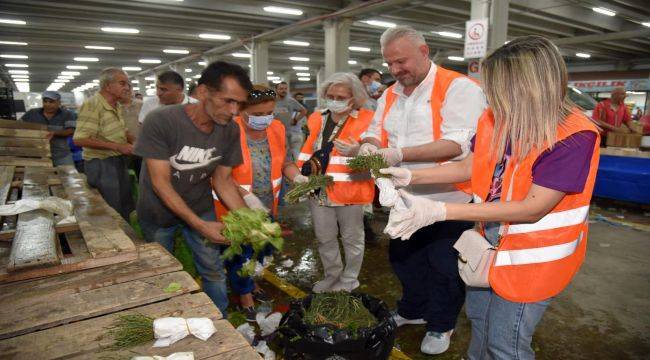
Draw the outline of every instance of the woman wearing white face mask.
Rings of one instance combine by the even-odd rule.
[[[361,107],[368,98],[366,91],[357,77],[349,73],[335,73],[322,84],[318,92],[323,102],[320,111],[314,112],[308,119],[309,136],[305,141],[298,159],[298,166],[303,168],[303,174],[308,171],[333,176],[334,183],[318,195],[319,199],[310,199],[310,205],[316,237],[319,243],[319,252],[324,270],[324,279],[316,283],[313,288],[313,292],[335,291],[342,290],[351,291],[359,286],[358,277],[363,258],[364,248],[363,205],[372,202],[374,195],[374,186],[369,174],[353,174],[347,166],[348,154],[355,152],[361,135],[368,127],[375,113]],[[345,268],[342,263],[338,240],[340,232],[345,255]],[[318,162],[313,160],[320,155]]]
[[[276,216],[281,185],[283,175],[295,181],[307,180],[295,165],[287,159],[285,140],[285,128],[279,120],[275,120],[273,113],[276,95],[274,91],[263,85],[255,85],[249,95],[238,116],[233,120],[240,126],[240,141],[243,163],[233,168],[232,177],[240,186],[239,190],[248,207],[269,212],[272,216]],[[238,276],[237,271],[252,256],[252,248],[248,247],[243,249],[243,254],[230,261],[225,262],[232,290],[240,295],[240,303],[248,321],[255,321],[255,313],[253,295],[261,299],[264,295],[256,288],[252,279],[248,277],[244,278]],[[215,207],[218,217],[225,215],[228,211],[220,201],[215,198]]]

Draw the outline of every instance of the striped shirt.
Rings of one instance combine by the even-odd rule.
[[[119,109],[112,107],[100,93],[96,93],[93,97],[85,101],[80,109],[77,121],[77,126],[73,138],[74,140],[90,138],[102,141],[123,144],[127,144],[126,130],[126,126]],[[122,154],[114,150],[97,149],[87,147],[83,149],[83,156],[84,160],[96,159],[104,159],[113,156],[118,156]]]

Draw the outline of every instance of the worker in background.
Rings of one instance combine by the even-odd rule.
[[[467,77],[436,65],[429,59],[429,49],[421,33],[408,26],[399,26],[385,31],[380,40],[383,57],[397,83],[386,90],[378,102],[377,111],[360,147],[359,154],[380,153],[389,165],[412,169],[452,160],[458,162],[469,154],[470,139],[474,135],[478,119],[486,107],[485,97],[479,86]],[[474,225],[470,222],[443,222],[421,228],[407,241],[398,238],[389,240],[389,259],[394,271],[402,285],[403,292],[393,318],[398,326],[410,324],[425,324],[426,333],[421,344],[421,352],[428,354],[439,354],[446,351],[465,297],[465,288],[457,269],[457,253],[452,246],[462,233]],[[408,187],[408,191],[419,198],[456,203],[469,203],[472,198],[466,191],[467,185],[444,184],[440,185],[420,185]]]
[[[600,127],[604,129],[603,140],[603,144],[609,131],[618,132],[635,132],[633,128],[629,125],[632,118],[629,110],[625,104],[624,101],[627,95],[624,87],[617,87],[612,90],[610,99],[606,99],[598,103],[594,109],[592,117]]]
[[[360,80],[364,86],[368,94],[369,98],[364,107],[365,107],[372,111],[376,111],[377,107],[377,101],[381,96],[382,93],[385,88],[381,83],[381,74],[378,70],[370,68],[365,68],[360,71],[358,75]]]
[[[156,85],[156,96],[147,98],[143,101],[141,110],[138,119],[141,125],[149,112],[161,106],[180,104],[197,103],[198,101],[184,93],[185,86],[184,81],[181,75],[174,71],[169,70],[162,73],[157,76]]]
[[[60,93],[53,91],[46,91],[42,93],[42,108],[29,109],[20,119],[25,122],[47,125],[48,132],[46,136],[50,142],[50,147],[52,162],[54,166],[65,165],[74,165],[73,157],[67,142],[67,138],[73,135],[76,124],[76,115],[72,112],[61,107],[61,98]]]
[[[569,284],[584,260],[587,244],[589,207],[598,166],[599,154],[598,130],[571,101],[567,93],[567,69],[561,54],[552,42],[540,36],[526,36],[515,39],[495,50],[482,61],[481,69],[482,83],[491,108],[481,116],[470,154],[461,161],[424,169],[389,168],[380,171],[391,176],[392,184],[399,187],[415,184],[434,184],[455,183],[469,180],[476,200],[474,204],[443,202],[415,196],[402,191],[398,193],[406,207],[392,209],[385,232],[392,237],[408,238],[419,228],[443,221],[467,221],[478,222],[479,233],[473,233],[479,242],[467,253],[460,254],[472,267],[477,265],[474,259],[481,258],[483,242],[497,249],[489,269],[489,287],[468,287],[465,307],[472,331],[467,359],[515,359],[530,360],[536,358],[531,343],[535,329],[552,299]]]
[[[320,193],[318,198],[311,198],[309,204],[319,253],[324,271],[324,278],[313,286],[313,292],[342,291],[352,291],[359,286],[358,276],[362,265],[364,250],[363,205],[370,203],[374,197],[374,184],[369,174],[352,174],[347,162],[351,143],[357,142],[372,120],[373,112],[361,107],[367,99],[367,95],[362,85],[356,76],[350,73],[334,73],[321,84],[319,94],[323,102],[323,110],[312,113],[308,119],[309,135],[305,142],[299,155],[297,164],[305,175],[328,175],[333,177],[333,184]],[[342,263],[338,239],[340,233],[346,264]],[[319,162],[321,168],[313,161],[314,157],[328,160]],[[346,139],[337,143],[336,139]],[[319,157],[319,153],[325,156]]]
[[[118,106],[119,100],[130,95],[130,83],[127,75],[123,70],[116,68],[107,68],[100,73],[100,90],[93,96],[85,101],[79,111],[77,126],[73,136],[74,144],[83,148],[84,166],[88,184],[98,189],[105,201],[114,209],[128,222],[130,213],[134,210],[131,184],[128,173],[128,155],[132,154],[132,145],[135,139],[128,131]]]
[[[276,92],[263,85],[255,85],[241,109],[240,116],[234,117],[234,122],[239,126],[243,163],[233,168],[232,177],[239,186],[239,190],[246,204],[249,208],[262,210],[271,214],[273,218],[277,218],[278,210],[279,196],[283,175],[290,180],[307,182],[307,178],[303,176],[287,154],[285,143],[285,128],[279,120],[274,119],[273,111],[275,107]],[[240,298],[240,305],[247,321],[254,322],[256,318],[256,313],[254,300],[267,302],[271,299],[256,285],[252,278],[239,276],[238,272],[247,261],[252,257],[253,251],[252,246],[244,245],[241,254],[225,262],[231,288]],[[215,210],[219,219],[227,213],[228,209],[219,199],[215,197]],[[270,248],[265,255],[271,255]]]
[[[299,123],[307,114],[306,109],[297,101],[288,95],[288,84],[285,82],[276,83],[275,91],[277,95],[274,113],[275,118],[280,120],[285,127],[287,140],[287,149],[295,162],[296,160],[303,142],[303,136],[301,126]]]
[[[143,101],[143,95],[141,93],[137,92],[134,94],[134,98],[140,101]]]
[[[140,128],[138,118],[142,105],[142,101],[134,97],[132,84],[129,84],[129,94],[119,100],[121,112],[127,129],[132,136],[137,140]],[[141,165],[141,158],[133,155],[130,155],[129,168],[134,170],[137,179],[139,176]]]
[[[145,165],[142,170],[137,208],[138,219],[147,242],[158,242],[172,254],[176,232],[180,230],[193,255],[194,262],[201,278],[204,291],[225,315],[228,303],[225,275],[221,258],[221,245],[229,243],[221,233],[224,224],[217,222],[212,197],[212,188],[223,203],[231,209],[238,209],[245,204],[232,178],[232,168],[242,163],[239,128],[232,120],[246,100],[252,85],[245,70],[239,66],[224,62],[214,62],[204,69],[198,82],[197,92],[198,102],[161,107],[150,112],[145,119],[134,153],[144,159]]]

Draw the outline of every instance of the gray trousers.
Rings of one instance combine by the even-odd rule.
[[[318,248],[326,279],[337,279],[346,290],[351,291],[359,286],[358,276],[362,265],[364,249],[363,205],[331,206],[321,206],[316,199],[310,199],[310,206],[315,234],[319,244]],[[345,266],[343,265],[339,248],[338,236],[340,231],[345,259]]]
[[[104,200],[124,218],[128,223],[130,214],[135,208],[132,193],[131,183],[128,172],[128,161],[126,156],[114,156],[104,159],[91,159],[85,161],[85,172],[87,179],[89,185],[98,189]]]

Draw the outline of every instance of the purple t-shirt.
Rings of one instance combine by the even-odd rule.
[[[597,135],[590,131],[583,131],[574,134],[568,137],[554,146],[552,150],[545,151],[536,161],[533,166],[532,171],[533,183],[537,185],[566,193],[578,193],[583,191],[589,173],[591,160]],[[500,186],[493,186],[501,184],[502,171],[495,170],[495,179],[494,179],[490,197],[500,197]],[[471,150],[474,151],[475,137],[471,141]]]

